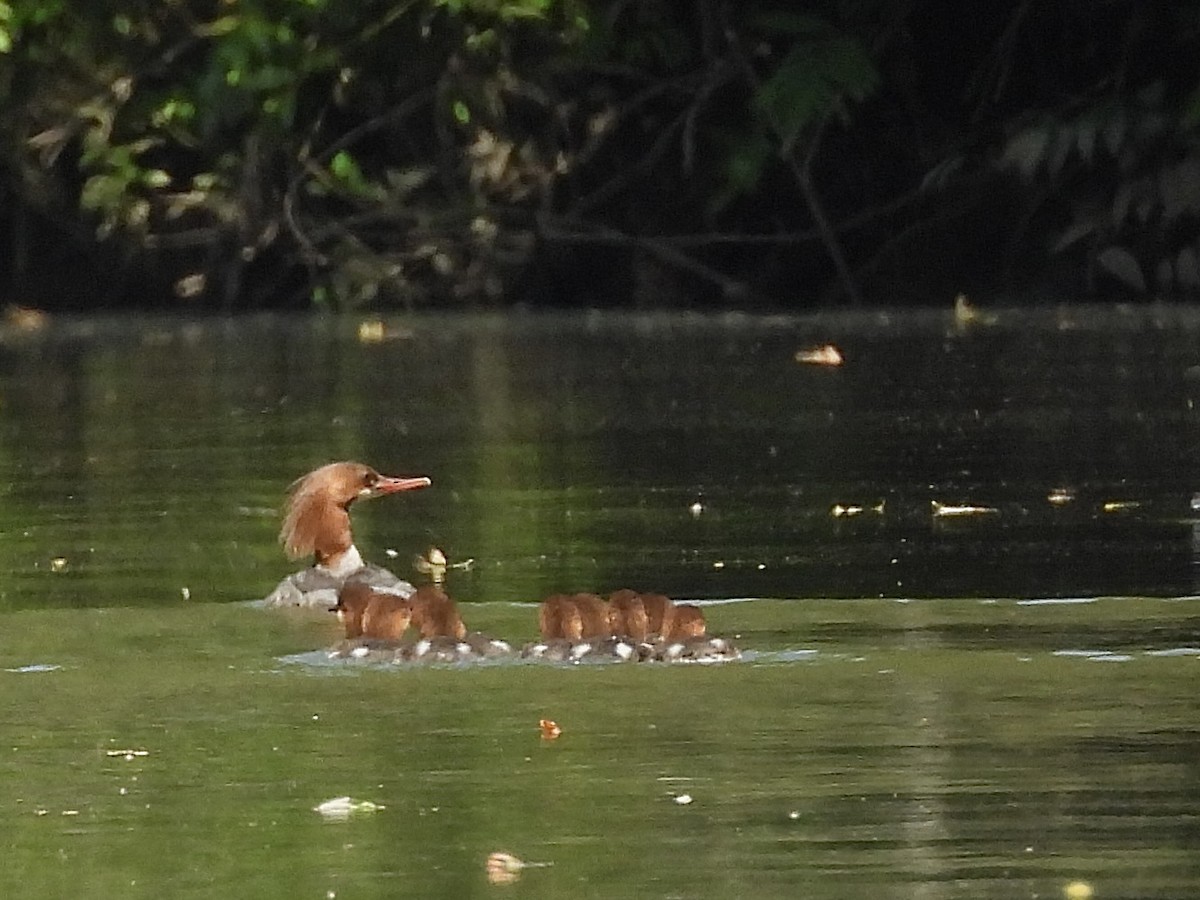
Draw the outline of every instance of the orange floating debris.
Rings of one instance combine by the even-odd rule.
[[[845,360],[838,348],[831,344],[827,344],[816,347],[798,350],[795,355],[795,361],[799,363],[829,366],[841,366]]]
[[[561,727],[552,720],[546,719],[538,720],[541,731],[541,736],[543,740],[552,740],[556,739],[561,735],[562,731]]]

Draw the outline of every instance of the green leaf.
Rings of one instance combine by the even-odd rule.
[[[341,150],[330,161],[330,170],[333,175],[343,181],[358,183],[363,182],[363,175],[357,163],[347,151]]]
[[[803,41],[792,47],[775,71],[762,85],[755,100],[786,148],[794,143],[804,129],[824,119],[846,97],[859,101],[874,91],[879,82],[878,72],[865,49],[857,40],[848,36],[836,35],[832,37]]]

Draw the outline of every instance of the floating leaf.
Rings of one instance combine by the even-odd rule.
[[[341,821],[349,818],[353,814],[374,812],[386,808],[371,801],[355,801],[349,796],[342,796],[325,801],[312,809],[330,821]]]
[[[843,365],[844,359],[838,348],[831,344],[827,344],[800,350],[795,353],[795,361],[799,363],[834,367]]]
[[[507,884],[517,881],[525,864],[518,857],[506,852],[498,851],[490,854],[486,863],[486,870],[488,881],[494,884]]]

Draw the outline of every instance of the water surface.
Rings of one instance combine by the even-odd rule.
[[[1181,897],[1198,893],[1196,669],[1200,664],[1196,521],[1200,317],[1186,311],[1109,309],[1002,315],[992,327],[958,330],[949,317],[413,317],[374,322],[275,318],[194,322],[59,321],[40,333],[0,335],[1,678],[6,699],[0,798],[6,818],[4,896],[557,897],[1056,897],[1078,880],[1103,897]],[[292,568],[275,545],[281,491],[299,473],[331,458],[361,458],[392,474],[430,474],[434,488],[357,509],[358,543],[366,555],[411,576],[411,557],[433,544],[474,565],[449,576],[471,624],[517,640],[533,636],[533,600],[552,590],[646,588],[717,603],[706,608],[713,631],[736,636],[746,660],[719,666],[503,666],[427,669],[316,665],[337,627],[320,613],[272,613],[247,606]],[[507,887],[487,884],[483,860],[496,849],[543,863]],[[344,794],[385,808],[329,823],[312,808]],[[846,359],[835,369],[797,363],[796,351],[831,341]],[[539,718],[562,725],[558,741],[540,739]]]

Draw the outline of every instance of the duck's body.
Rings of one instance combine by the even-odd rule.
[[[664,621],[673,605],[673,601],[665,595],[660,594],[644,593],[639,596],[646,615],[646,627],[648,636],[661,635],[663,631]]]
[[[543,639],[527,645],[521,651],[522,658],[544,661],[576,664],[585,663],[635,661],[641,658],[639,646],[627,639],[616,637],[600,637],[580,640],[572,640],[563,638]]]
[[[735,660],[741,657],[740,651],[727,639],[714,636],[706,636],[675,641],[662,641],[655,646],[652,658],[659,661],[675,663],[715,663]]]
[[[353,576],[341,588],[337,596],[337,604],[333,609],[344,626],[346,639],[364,638],[400,642],[413,616],[413,605],[402,593],[375,588]]]
[[[419,663],[457,663],[512,655],[512,648],[506,642],[478,632],[468,632],[455,603],[439,586],[425,585],[406,596],[365,585],[353,574],[339,590],[335,611],[345,630],[345,640],[329,651],[330,658],[358,659],[378,663],[414,662]]]
[[[673,604],[666,611],[660,632],[663,640],[670,642],[691,640],[705,636],[707,631],[706,620],[700,608],[692,604]]]
[[[635,642],[644,642],[650,633],[647,613],[641,597],[634,590],[622,589],[611,594],[608,601],[609,607],[609,622],[611,634],[623,636]]]
[[[643,594],[627,589],[612,592],[607,602],[593,594],[551,595],[539,607],[540,640],[527,645],[522,651],[523,658],[570,663],[641,660],[710,662],[738,658],[738,651],[725,639],[708,637],[705,618],[701,609],[693,604],[677,604],[662,594]]]
[[[319,467],[294,482],[288,493],[280,539],[289,558],[313,557],[313,566],[284,578],[264,601],[267,606],[308,606],[330,608],[337,602],[337,593],[351,576],[363,584],[402,596],[412,593],[413,587],[384,568],[365,563],[353,541],[349,509],[355,501],[425,487],[431,483],[428,477],[385,477],[369,466],[354,462],[336,462]]]
[[[467,630],[455,603],[441,588],[435,585],[426,585],[415,590],[408,599],[412,609],[412,624],[423,638],[447,637],[460,640],[466,637]]]

